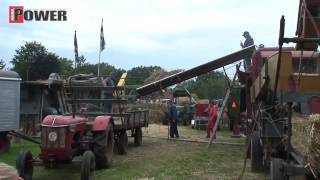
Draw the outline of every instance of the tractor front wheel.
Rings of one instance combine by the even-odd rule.
[[[81,180],[94,180],[95,178],[95,157],[92,151],[85,151],[85,153],[83,155],[81,167]]]
[[[16,161],[16,167],[18,171],[19,176],[25,180],[32,180],[33,172],[33,158],[31,152],[27,150],[24,150],[19,153],[19,154]]]
[[[118,153],[122,155],[125,154],[127,154],[128,142],[128,138],[127,133],[125,130],[121,132],[120,133],[118,137],[118,143],[117,141],[118,149]]]
[[[142,144],[142,130],[140,126],[139,128],[137,128],[135,129],[134,140],[134,144],[137,146],[141,146]]]
[[[114,125],[110,124],[107,129],[106,131],[102,131],[96,132],[94,134],[94,142],[93,151],[95,155],[95,160],[97,169],[108,168],[110,168],[112,164],[113,151],[114,145],[114,135],[113,126]]]

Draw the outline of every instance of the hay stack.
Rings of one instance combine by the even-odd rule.
[[[317,115],[311,115],[308,117],[299,116],[295,115],[292,120],[293,124],[293,129],[292,127],[293,132],[292,141],[293,146],[304,154],[305,154],[306,161],[317,174],[320,174],[320,114],[315,114]]]
[[[308,151],[307,156],[307,162],[311,164],[309,165],[315,170],[318,175],[320,174],[320,116],[319,114],[317,115],[312,115],[309,119],[313,122],[310,131],[310,139]]]
[[[150,123],[161,123],[163,119],[168,118],[169,110],[168,106],[165,104],[149,104],[148,107],[149,111],[149,115]]]
[[[306,154],[308,150],[307,151],[308,145],[310,129],[313,122],[309,121],[309,117],[307,116],[303,116],[296,114],[294,114],[292,118],[292,143],[293,147],[297,149],[304,154]]]
[[[0,179],[3,180],[9,180],[18,179],[18,175],[16,169],[4,163],[1,163],[0,161]]]

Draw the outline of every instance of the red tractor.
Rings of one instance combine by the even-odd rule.
[[[81,155],[83,156],[81,168],[81,179],[92,179],[95,168],[107,168],[111,166],[112,160],[114,141],[114,136],[112,120],[111,116],[100,116],[96,117],[93,123],[89,123],[87,117],[73,116],[49,115],[45,117],[42,123],[41,138],[41,152],[39,156],[45,166],[52,167],[58,163],[70,163],[74,157]],[[33,157],[30,151],[21,151],[17,158],[16,165],[20,176],[26,180],[32,180],[33,166],[36,161]]]
[[[39,156],[41,161],[34,159],[30,151],[26,150],[21,151],[16,160],[16,165],[19,175],[25,180],[31,180],[33,173],[33,166],[37,164],[42,164],[48,167],[54,167],[56,164],[71,163],[74,157],[82,155],[81,172],[81,180],[87,180],[94,179],[94,170],[96,169],[107,168],[111,166],[113,154],[114,140],[114,124],[112,116],[105,115],[97,116],[91,119],[85,115],[75,115],[75,104],[74,106],[72,115],[68,114],[64,115],[49,115],[44,118],[41,124],[41,152]]]

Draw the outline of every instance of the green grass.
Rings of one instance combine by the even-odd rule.
[[[113,163],[113,167],[110,169],[96,171],[96,179],[100,180],[107,179],[144,179],[148,178],[161,179],[234,179],[240,174],[243,163],[243,156],[244,146],[214,145],[208,148],[207,144],[191,143],[178,142],[163,140],[155,138],[144,138],[144,144],[140,147],[133,147],[131,138],[129,149],[127,155],[114,155]],[[39,180],[43,179],[50,180],[66,177],[70,180],[76,180],[80,179],[80,162],[74,162],[73,164],[65,165],[52,169],[47,169],[43,167],[35,167],[34,180]],[[9,153],[0,156],[0,161],[14,165],[16,155],[21,148],[29,149],[36,155],[39,151],[38,147],[29,143],[13,144]],[[244,179],[266,179],[265,174],[258,174],[246,172]],[[247,167],[248,172],[251,167]]]
[[[30,150],[33,154],[39,154],[40,150],[38,145],[33,144],[22,140],[20,143],[15,143],[11,144],[11,147],[8,153],[0,155],[0,161],[3,162],[4,162],[13,166],[15,166],[15,164],[16,158],[19,153],[22,149]]]

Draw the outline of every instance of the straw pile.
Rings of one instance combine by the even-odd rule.
[[[320,174],[320,116],[319,114],[317,115],[312,115],[311,117],[311,121],[312,119],[313,123],[311,127],[310,135],[310,139],[309,150],[307,156],[307,160],[310,164],[311,167],[315,170],[316,170],[318,175]]]
[[[17,176],[18,178],[17,171],[15,170],[16,169],[4,163],[1,163],[0,161],[0,179],[3,180],[9,180],[18,179]]]
[[[317,115],[311,115],[307,118],[304,118],[300,116],[295,116],[293,119],[293,131],[292,142],[293,146],[305,154],[306,161],[314,171],[318,174],[320,174],[320,114],[315,114]]]
[[[149,104],[148,107],[149,111],[149,115],[150,123],[161,123],[164,119],[168,118],[169,112],[169,110],[168,105],[164,104]]]

